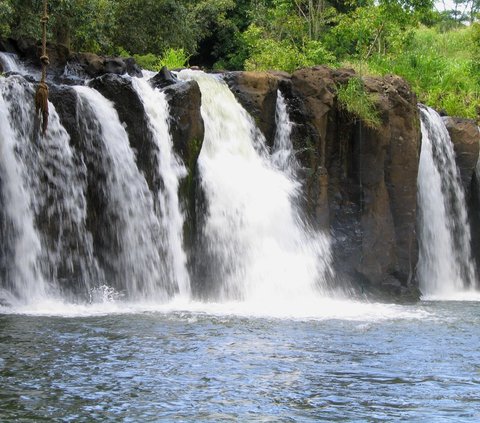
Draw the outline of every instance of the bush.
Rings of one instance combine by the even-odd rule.
[[[414,37],[415,41],[405,50],[396,51],[388,55],[372,57],[367,64],[370,71],[383,75],[390,73],[398,74],[407,80],[418,96],[419,101],[453,116],[459,116],[479,119],[478,112],[480,101],[480,79],[478,65],[478,60],[475,56],[475,44],[476,24],[472,26],[441,33],[434,29],[421,28],[415,32]]]
[[[363,82],[360,77],[354,77],[349,80],[347,84],[342,86],[337,87],[337,97],[341,107],[362,121],[367,126],[371,128],[378,128],[382,123],[375,105],[377,97],[373,93],[366,93]]]
[[[299,45],[288,39],[277,40],[267,36],[263,33],[262,29],[252,24],[244,34],[244,41],[250,53],[248,58],[244,64],[245,70],[255,71],[280,70],[288,72],[292,72],[300,68],[322,64],[334,64],[335,58],[324,46],[320,41],[305,40]]]
[[[158,71],[164,66],[170,69],[182,68],[186,66],[189,59],[189,56],[185,53],[184,49],[178,49],[168,48],[161,57],[151,53],[143,55],[137,55],[139,54],[133,56],[138,64],[141,68],[153,71]]]

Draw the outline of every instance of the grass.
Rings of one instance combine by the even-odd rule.
[[[337,97],[341,107],[360,120],[367,126],[371,128],[378,128],[382,123],[375,105],[376,101],[376,95],[371,93],[366,92],[362,81],[360,77],[352,77],[347,84],[337,87]]]
[[[480,76],[477,61],[474,56],[480,47],[473,36],[475,28],[467,27],[443,33],[439,32],[433,28],[422,28],[416,31],[413,42],[408,48],[400,52],[384,56],[373,56],[363,67],[364,73],[384,75],[390,73],[399,75],[406,79],[417,94],[420,101],[452,116],[466,117],[480,120]]]

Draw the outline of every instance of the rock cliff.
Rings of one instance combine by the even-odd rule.
[[[254,116],[269,143],[272,142],[274,131],[275,92],[279,87],[288,102],[290,116],[294,123],[293,142],[299,160],[303,166],[303,186],[310,216],[316,226],[333,232],[335,240],[334,248],[338,274],[361,282],[362,288],[377,292],[385,291],[404,295],[416,292],[415,269],[418,253],[416,234],[416,183],[421,141],[416,97],[402,78],[391,76],[383,78],[362,78],[367,91],[376,94],[376,106],[382,122],[379,128],[371,129],[343,109],[337,98],[337,88],[356,75],[352,69],[333,70],[322,66],[296,71],[293,75],[280,73],[229,73],[226,80],[242,105]]]
[[[339,283],[347,281],[359,291],[405,298],[418,298],[418,291],[415,273],[418,256],[418,245],[416,232],[417,210],[417,179],[421,137],[416,97],[404,80],[395,76],[360,78],[366,91],[374,95],[375,104],[381,123],[376,129],[365,125],[362,120],[346,111],[338,99],[338,88],[359,77],[352,69],[332,69],[320,66],[299,70],[291,74],[279,72],[231,72],[224,74],[224,79],[238,100],[254,119],[269,145],[273,144],[276,129],[275,114],[278,89],[283,94],[293,126],[292,139],[296,157],[301,166],[297,173],[302,185],[304,211],[313,226],[332,233],[336,271]],[[142,101],[133,88],[131,79],[120,75],[142,76],[133,60],[101,57],[87,53],[74,54],[56,46],[50,46],[49,54],[52,58],[51,98],[76,148],[85,149],[78,124],[75,91],[65,84],[77,83],[85,77],[94,78],[88,83],[113,102],[137,155],[138,166],[145,175],[151,189],[156,190],[162,183],[155,171],[155,156]],[[180,189],[186,215],[185,240],[191,256],[195,256],[195,240],[200,212],[203,208],[196,166],[204,135],[204,126],[201,114],[201,95],[198,83],[179,81],[164,68],[150,83],[166,93],[170,106],[170,126],[175,150],[187,167],[188,173]],[[446,117],[445,122],[450,132],[468,201],[474,236],[472,240],[474,251],[480,251],[480,238],[474,234],[480,233],[480,183],[475,171],[479,153],[480,134],[476,123],[468,120]],[[92,206],[89,230],[94,234],[101,230],[102,199],[95,184],[105,176],[92,166],[88,183],[88,196]],[[34,66],[39,47],[33,42],[9,40],[0,43],[0,50],[15,52]]]

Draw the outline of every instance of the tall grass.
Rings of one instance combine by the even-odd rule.
[[[469,27],[449,31],[443,34],[432,28],[422,28],[416,31],[413,41],[405,50],[382,56],[372,56],[367,65],[369,72],[380,74],[394,73],[404,77],[410,84],[417,94],[420,101],[450,115],[467,117],[480,120],[480,78],[475,52],[478,47],[474,39],[474,28]]]
[[[352,77],[345,85],[337,87],[337,98],[342,108],[346,110],[352,115],[359,119],[367,126],[375,129],[381,125],[381,120],[375,105],[377,98],[375,94],[369,93],[366,92],[363,82],[360,77]]]

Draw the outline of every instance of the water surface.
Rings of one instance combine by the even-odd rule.
[[[343,319],[336,314],[307,318],[276,318],[229,314],[228,310],[205,305],[186,310],[135,311],[93,314],[87,310],[67,316],[0,314],[0,421],[189,421],[436,421],[478,421],[480,417],[480,315],[478,302],[424,302],[413,306],[365,305],[356,313],[346,312]]]

